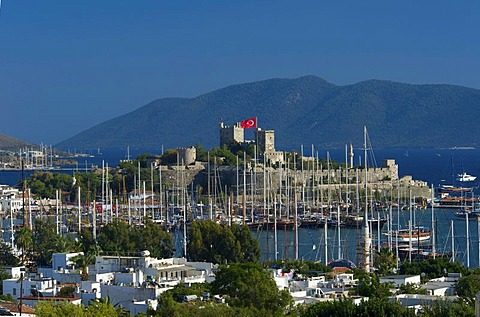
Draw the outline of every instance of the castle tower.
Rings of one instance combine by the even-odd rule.
[[[238,122],[233,125],[234,126],[226,126],[222,121],[220,124],[220,147],[227,144],[232,141],[236,141],[238,143],[244,143],[244,130]]]
[[[194,146],[186,148],[182,147],[181,147],[177,149],[179,157],[179,162],[184,162],[182,163],[186,166],[195,163],[196,159],[196,149]]]
[[[270,153],[275,152],[274,135],[274,130],[262,130],[258,127],[255,132],[256,136],[256,140],[258,147],[259,154],[260,153]]]

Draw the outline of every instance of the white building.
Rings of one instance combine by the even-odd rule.
[[[44,277],[52,278],[58,282],[56,283],[80,283],[81,279],[81,268],[77,268],[72,260],[75,257],[79,255],[83,255],[83,252],[77,252],[73,253],[52,253],[52,267],[42,268],[37,269],[39,273],[43,274]]]
[[[101,286],[100,282],[92,281],[82,281],[81,280],[80,285],[77,289],[76,288],[75,295],[81,299],[81,303],[86,306],[88,306],[90,302],[90,301],[101,298]]]
[[[13,279],[20,279],[23,272],[24,274],[25,272],[25,266],[17,266],[19,267],[15,267],[7,268],[5,269],[6,273],[8,273],[11,277]]]
[[[418,294],[400,294],[389,298],[390,301],[395,301],[399,303],[403,306],[407,308],[413,309],[417,312],[421,310],[422,306],[431,306],[435,302],[440,300],[443,301],[456,301],[461,298],[457,296],[437,296]]]
[[[0,211],[8,214],[11,212],[15,213],[20,210],[23,206],[23,200],[18,189],[5,185],[0,185]],[[26,201],[25,204],[29,204]]]
[[[3,280],[3,295],[8,295],[9,294],[15,298],[18,298],[28,296],[55,296],[57,292],[56,285],[56,281],[51,278],[43,277],[43,275],[37,274],[38,275],[24,277],[23,279],[14,278],[8,279]]]
[[[155,301],[160,294],[172,288],[179,283],[183,283],[187,284],[194,283],[210,282],[214,279],[213,270],[214,266],[210,263],[200,262],[189,262],[182,258],[175,258],[161,259],[151,258],[148,251],[143,251],[141,256],[134,257],[110,256],[96,256],[94,272],[96,281],[100,283],[100,297],[109,297],[112,305],[120,305],[131,312],[146,312],[147,307],[157,308]]]
[[[77,285],[74,298],[68,300],[75,304],[81,304],[88,305],[92,299],[109,297],[112,305],[120,305],[129,311],[136,314],[147,311],[148,307],[156,309],[158,296],[180,283],[189,284],[194,283],[211,282],[214,278],[213,271],[215,267],[212,263],[200,262],[189,262],[182,258],[175,258],[161,259],[151,258],[148,251],[143,251],[141,256],[132,257],[114,256],[96,256],[95,265],[90,267],[89,281],[80,281],[80,268],[76,268],[72,258],[83,253],[53,253],[52,258],[52,268],[39,268],[38,273],[21,278],[24,271],[20,267],[8,269],[14,278],[3,280],[4,294],[11,294],[14,298],[19,298],[34,305],[40,301],[51,300],[56,302],[63,299],[56,297],[59,288],[59,283],[72,283]]]
[[[393,283],[397,288],[401,285],[412,284],[416,285],[420,285],[421,281],[421,279],[420,275],[392,275],[390,276],[380,277],[379,281],[381,282],[379,283]]]

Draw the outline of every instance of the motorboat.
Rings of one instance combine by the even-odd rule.
[[[475,176],[470,175],[464,172],[464,173],[456,175],[458,176],[456,181],[465,182],[470,182],[475,181],[477,177]]]

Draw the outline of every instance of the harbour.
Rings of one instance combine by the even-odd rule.
[[[267,226],[251,226],[252,234],[258,238],[262,248],[262,259],[275,259],[275,249],[277,258],[281,259],[294,258],[297,252],[299,258],[325,262],[333,260],[340,256],[356,263],[358,243],[361,227],[349,226],[342,222],[340,226],[341,234],[338,238],[338,226],[334,223],[328,224],[325,235],[325,226],[321,223],[316,224],[308,223],[306,216],[311,216],[312,210],[304,211],[300,205],[298,212],[298,232],[293,231],[293,224],[282,227],[279,222],[276,247],[272,220]],[[374,151],[378,160],[392,158],[398,161],[398,168],[400,176],[411,175],[418,179],[417,175],[424,175],[426,181],[439,189],[451,176],[449,184],[457,184],[452,173],[452,157],[460,158],[464,166],[474,175],[480,174],[475,162],[480,160],[480,151],[473,149],[408,149],[380,149]],[[478,267],[478,233],[474,219],[468,221],[470,228],[468,240],[466,234],[466,223],[464,219],[455,215],[456,208],[445,208],[434,205],[436,236],[437,244],[442,246],[437,253],[448,254],[454,249],[457,260],[466,263],[467,254],[466,250],[467,240],[470,246],[470,267]],[[384,219],[392,217],[391,225],[383,223],[379,232],[376,225],[372,227],[372,247],[377,248],[388,243],[387,231],[389,226],[393,229],[406,229],[409,224],[407,203],[407,193],[402,193],[403,206],[392,204],[392,214],[389,216],[389,209],[384,206],[378,212],[378,217]],[[102,151],[102,155],[87,158],[81,157],[77,164],[52,171],[72,175],[76,172],[88,171],[88,167],[93,165],[110,164],[115,165],[126,157],[125,149],[117,149],[110,153],[106,150]],[[14,185],[35,172],[31,170],[23,171],[1,170],[0,175],[0,182]],[[416,218],[413,224],[432,228],[431,211],[427,206],[414,205]],[[209,219],[209,206],[196,209],[195,216],[199,219]],[[342,158],[346,155],[344,149],[327,151],[333,161],[336,157]],[[159,214],[161,209],[152,204],[146,208],[147,214]],[[470,182],[468,187],[470,195],[474,195],[478,184]],[[355,184],[349,184],[350,200],[354,200]],[[236,215],[242,216],[242,205],[236,205]],[[183,232],[173,233],[176,239],[183,240]],[[142,211],[136,206],[136,219],[141,218]],[[132,150],[132,156],[147,152],[139,149],[137,153]],[[432,174],[425,175],[425,169],[432,170]],[[177,211],[176,216],[180,217],[181,206]],[[432,162],[433,157],[437,164],[427,164]],[[324,183],[325,193],[328,185]],[[392,199],[395,203],[400,197]],[[452,221],[454,234],[451,233]],[[251,205],[247,214],[251,214]],[[171,211],[171,216],[175,215],[175,211]],[[289,212],[293,214],[293,206]],[[413,240],[413,246],[418,241]],[[294,244],[298,245],[296,252]]]

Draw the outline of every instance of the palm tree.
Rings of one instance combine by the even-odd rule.
[[[378,274],[381,276],[388,275],[386,274],[391,274],[396,267],[397,263],[397,259],[390,248],[386,247],[382,247],[380,250],[375,253],[374,258],[375,267],[378,269]]]
[[[95,255],[94,253],[87,253],[85,254],[80,254],[76,256],[71,259],[75,263],[78,268],[81,268],[81,280],[83,281],[87,281],[89,277],[88,274],[88,267],[89,265],[94,263]]]
[[[131,316],[129,312],[119,303],[113,305],[109,296],[98,298],[93,299],[90,301],[90,305],[97,306],[101,305],[108,306],[112,305],[114,308],[116,312],[118,317],[129,317]]]
[[[18,230],[16,235],[15,242],[18,248],[20,248],[22,253],[21,256],[21,262],[24,263],[27,255],[30,255],[33,245],[33,234],[31,230],[27,227],[23,227],[19,230]]]

